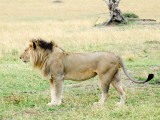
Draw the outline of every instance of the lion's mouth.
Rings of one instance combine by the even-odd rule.
[[[29,61],[24,61],[22,62],[27,63]]]

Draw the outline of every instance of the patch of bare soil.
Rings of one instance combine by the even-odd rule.
[[[20,114],[29,115],[34,115],[39,116],[43,115],[39,113],[39,112],[31,110],[23,110],[25,111],[17,112],[13,113],[12,116],[15,115]]]
[[[53,1],[53,3],[62,3],[64,2],[60,0],[57,0]]]

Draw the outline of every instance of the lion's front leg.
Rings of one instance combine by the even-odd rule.
[[[51,77],[50,81],[50,85],[51,97],[51,102],[46,105],[52,105],[54,103],[55,99],[55,87],[53,79]]]
[[[46,105],[61,105],[62,98],[63,86],[63,79],[54,79],[56,80],[50,79],[50,83],[51,93],[51,102]]]

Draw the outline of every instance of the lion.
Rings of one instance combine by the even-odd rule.
[[[51,98],[51,102],[46,105],[61,105],[64,80],[82,81],[87,80],[96,76],[97,75],[99,76],[100,84],[102,95],[102,96],[98,103],[103,104],[107,98],[109,90],[110,84],[117,90],[120,95],[120,102],[117,104],[125,104],[126,99],[126,95],[125,90],[122,85],[122,83],[120,77],[120,69],[122,68],[126,76],[132,81],[136,83],[145,83],[151,80],[154,76],[154,74],[149,74],[147,80],[145,81],[137,81],[132,78],[128,73],[123,61],[121,57],[112,52],[108,52],[104,51],[105,52],[96,51],[98,52],[80,53],[65,52],[63,49],[59,47],[53,42],[47,42],[42,39],[33,39],[29,42],[29,46],[25,49],[24,53],[20,56],[20,59],[24,62],[30,62],[33,67],[38,69],[42,72],[43,76],[49,79],[50,80]]]

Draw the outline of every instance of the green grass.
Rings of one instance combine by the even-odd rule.
[[[92,120],[103,119],[131,119],[129,120],[150,119],[156,120],[160,119],[160,91],[159,86],[154,83],[158,79],[157,75],[154,80],[150,82],[152,85],[140,85],[132,84],[131,86],[126,84],[127,97],[126,106],[118,106],[114,104],[120,100],[120,98],[116,90],[112,87],[110,87],[110,96],[106,102],[103,106],[99,105],[92,105],[100,99],[101,93],[100,89],[98,86],[98,76],[88,81],[81,82],[65,81],[63,97],[63,101],[61,106],[54,106],[50,107],[46,105],[50,100],[50,94],[49,81],[42,78],[39,72],[31,68],[30,64],[23,64],[18,58],[17,52],[11,52],[4,55],[0,62],[0,95],[1,99],[0,104],[0,119],[21,119],[25,120],[32,119],[42,120],[47,119],[59,120],[63,119],[65,120],[78,119],[88,119]],[[133,70],[132,76],[140,80],[145,80],[140,77],[141,72],[144,68],[151,72],[150,67],[154,66],[158,66],[158,61],[140,61],[142,60],[134,61],[126,61],[125,62],[128,69]],[[96,46],[89,45],[88,50],[89,51]],[[124,85],[129,80],[123,80]],[[159,70],[155,73],[159,75]],[[122,73],[122,78],[126,79]],[[99,47],[96,48],[99,49]]]

